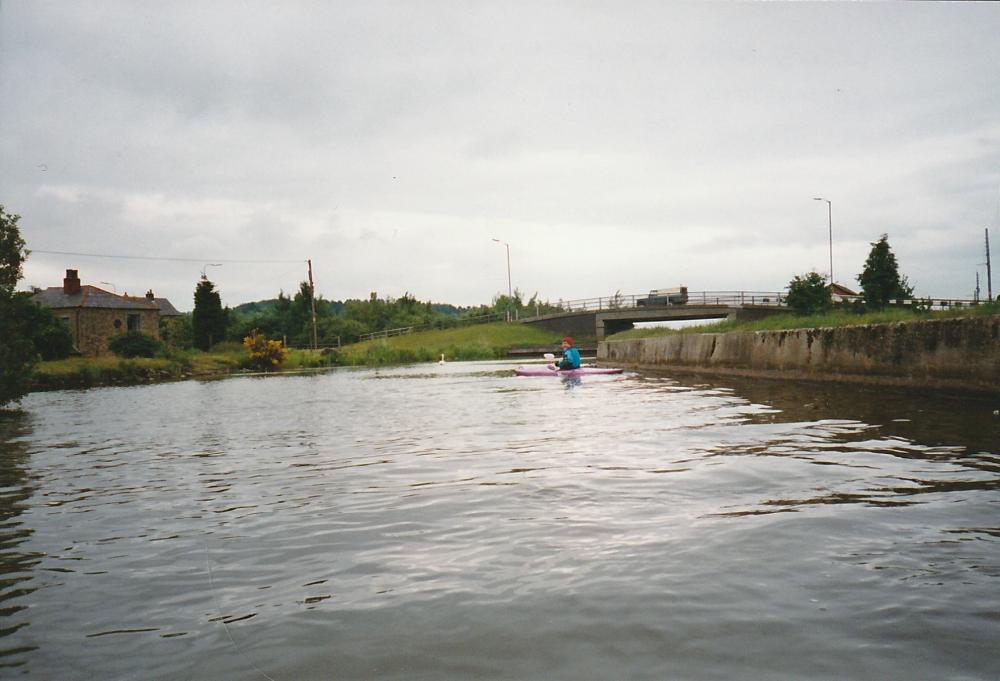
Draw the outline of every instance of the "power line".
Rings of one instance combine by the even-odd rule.
[[[211,258],[189,258],[167,257],[102,254],[29,249],[33,253],[86,257],[158,261],[184,262],[203,263],[209,261],[233,264],[278,264],[305,263],[307,260],[242,260]]]

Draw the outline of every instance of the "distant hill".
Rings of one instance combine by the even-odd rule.
[[[276,298],[267,300],[245,303],[235,306],[232,310],[238,314],[247,316],[251,316],[255,314],[271,311],[278,300]]]

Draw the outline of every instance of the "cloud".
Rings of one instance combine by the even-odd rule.
[[[314,261],[320,291],[328,298],[365,297],[371,290],[462,304],[485,302],[506,289],[506,261],[491,237],[510,242],[513,285],[552,299],[587,297],[684,283],[700,289],[776,289],[809,268],[828,269],[827,211],[812,196],[833,200],[834,269],[847,284],[861,267],[871,242],[887,231],[904,269],[923,291],[969,295],[981,255],[981,228],[998,216],[1000,91],[995,87],[1000,13],[993,5],[809,4],[596,4],[339,3],[181,2],[164,7],[124,2],[4,3],[0,9],[0,194],[36,249],[191,258],[192,264],[93,259],[83,269],[105,279],[150,283],[186,303],[203,263],[219,260]],[[212,270],[227,304],[293,291],[305,270],[279,262],[231,264]],[[39,253],[27,264],[32,283],[47,284],[66,264]]]

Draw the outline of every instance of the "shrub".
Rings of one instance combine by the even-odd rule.
[[[14,307],[11,313],[21,318],[26,326],[25,333],[42,359],[47,361],[66,358],[73,352],[73,339],[67,324],[55,317],[51,310],[38,306],[30,301],[30,293],[16,293],[12,301]]]
[[[153,357],[161,350],[162,346],[160,342],[150,336],[137,331],[130,331],[113,337],[108,343],[109,349],[116,355],[127,358],[142,357]]]
[[[56,320],[56,324],[36,331],[33,335],[34,346],[43,360],[49,361],[68,358],[73,351],[73,342],[71,334],[63,323]]]
[[[830,289],[826,286],[823,276],[814,271],[802,276],[795,276],[788,286],[787,302],[789,307],[797,314],[803,316],[816,314],[828,311],[832,305]]]
[[[267,339],[255,329],[243,341],[243,345],[247,348],[249,355],[249,366],[264,371],[277,367],[288,358],[288,352],[281,341]]]

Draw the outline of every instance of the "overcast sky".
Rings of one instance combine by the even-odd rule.
[[[505,243],[514,287],[552,302],[685,284],[692,290],[780,290],[797,274],[829,271],[828,206],[813,196],[832,200],[834,279],[854,288],[871,243],[885,231],[903,272],[921,295],[972,297],[978,270],[986,293],[984,230],[1000,245],[1000,3],[905,3],[438,2],[78,1],[2,0],[0,7],[0,203],[16,214],[31,250],[22,287],[60,285],[65,268],[77,268],[84,282],[135,295],[150,289],[188,311],[203,267],[229,306],[296,290],[312,258],[317,292],[330,300],[402,295],[462,305],[486,303],[508,286]],[[61,255],[42,251],[148,258],[138,259]],[[1000,261],[992,288],[1000,294]]]

